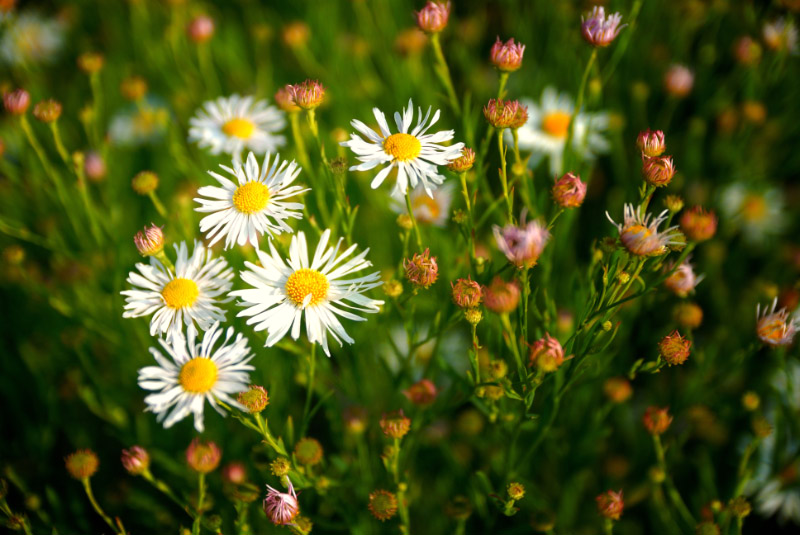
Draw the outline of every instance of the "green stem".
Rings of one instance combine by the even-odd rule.
[[[93,122],[92,137],[92,141],[95,146],[99,146],[102,135],[102,119],[101,115],[102,107],[102,96],[103,94],[99,78],[99,72],[92,72],[89,77],[93,101],[93,111],[92,116]]]
[[[299,119],[299,112],[289,112],[288,116],[298,160],[300,161],[301,165],[306,172],[313,175],[314,170],[312,168],[303,137],[300,131],[298,117]]]
[[[582,77],[578,92],[575,106],[569,125],[564,148],[564,168],[568,169],[572,168],[571,163],[572,147],[571,147],[574,134],[574,127],[575,119],[582,108],[585,90],[591,68],[597,56],[597,49],[593,48]]]
[[[410,197],[410,189],[406,188],[406,204],[409,215],[412,221],[412,224],[415,235],[416,240],[419,251],[422,252],[423,248],[422,244],[422,240],[418,225],[416,219],[414,215],[413,209]]]
[[[60,133],[58,126],[57,121],[53,121],[49,123],[49,126],[53,135],[54,141],[58,152],[68,169],[73,169],[70,159],[69,155],[63,143],[61,138]]]
[[[513,199],[509,194],[507,176],[506,151],[504,148],[503,134],[503,130],[498,130],[497,140],[498,138],[498,147],[501,163],[500,177],[503,190],[503,194],[506,201],[508,212],[508,221],[513,223]]]
[[[661,469],[665,477],[664,484],[666,486],[667,494],[683,520],[690,528],[697,524],[674,484],[667,470],[663,447],[659,435],[653,435],[653,440],[659,468]]]
[[[509,77],[509,73],[504,71],[503,70],[500,74],[498,90],[497,99],[499,100],[503,99],[504,95],[505,89],[506,84]]]
[[[312,344],[309,360],[309,375],[307,383],[307,389],[301,430],[300,436],[304,436],[307,428],[314,387],[316,362],[316,350],[317,344]]]
[[[209,43],[198,43],[198,58],[203,77],[206,79],[207,89],[208,93],[212,96],[220,94],[221,90],[221,86],[215,70],[213,64],[209,46]]]
[[[198,490],[197,515],[194,519],[192,530],[192,535],[199,535],[200,531],[200,526],[203,514],[203,507],[205,499],[205,473],[199,471],[198,476]]]
[[[90,502],[94,509],[97,513],[112,529],[115,533],[119,532],[116,525],[113,522],[110,517],[107,516],[98,503],[94,497],[89,478],[86,477],[81,480],[86,494]],[[121,533],[125,533],[123,529]]]
[[[149,470],[147,470],[142,475],[146,481],[147,481],[155,488],[166,496],[188,514],[191,518],[195,517],[190,508],[177,497],[167,484],[162,481],[155,478]]]
[[[605,69],[605,75],[603,78],[603,84],[607,83],[625,52],[631,40],[638,16],[644,0],[634,0],[634,2],[627,22],[628,26],[624,31],[617,46]]]
[[[166,209],[159,199],[155,191],[150,191],[148,194],[155,207],[158,212],[164,219],[168,219],[168,214]]]
[[[451,106],[456,115],[461,116],[461,109],[452,81],[449,69],[442,51],[438,32],[430,36],[437,64],[435,70],[447,92]]]

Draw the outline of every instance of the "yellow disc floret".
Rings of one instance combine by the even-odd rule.
[[[266,206],[270,197],[270,192],[268,187],[260,182],[250,182],[238,187],[233,196],[232,201],[236,209],[240,212],[246,214],[251,214],[259,212]]]
[[[325,275],[316,270],[306,268],[302,268],[291,274],[286,281],[285,288],[288,297],[297,305],[302,306],[307,296],[311,296],[309,301],[305,306],[313,306],[324,300],[327,296],[329,288],[329,283]]]
[[[195,357],[184,364],[180,370],[178,380],[184,391],[198,394],[205,393],[212,389],[216,382],[218,373],[218,369],[215,363],[211,359],[204,357]]]
[[[386,138],[383,144],[385,152],[393,156],[396,161],[408,161],[417,157],[421,151],[421,143],[415,136],[403,133],[397,133]]]
[[[542,120],[542,129],[548,134],[554,137],[561,138],[565,138],[567,135],[569,126],[571,119],[571,114],[561,111],[555,111],[544,116]]]
[[[193,280],[182,278],[177,278],[170,281],[164,288],[161,293],[163,299],[166,305],[173,309],[179,309],[193,305],[199,296],[199,290],[197,285]]]
[[[255,125],[251,120],[240,118],[235,118],[228,121],[222,126],[222,130],[226,135],[243,139],[249,139],[252,135],[255,129]]]

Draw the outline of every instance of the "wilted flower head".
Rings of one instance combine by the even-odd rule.
[[[403,393],[414,405],[423,406],[431,404],[435,399],[437,395],[437,390],[435,385],[430,379],[421,379],[407,388]]]
[[[81,480],[90,477],[96,473],[99,465],[99,461],[97,456],[91,449],[80,449],[66,457],[65,462],[67,470],[73,478]]]
[[[492,64],[501,71],[508,72],[512,72],[517,70],[521,67],[525,48],[525,44],[515,43],[513,38],[509,39],[506,43],[503,43],[498,36],[495,43],[491,48],[490,57]]]
[[[676,64],[670,66],[665,75],[664,81],[665,89],[670,95],[677,97],[684,97],[688,95],[693,88],[694,80],[694,75],[690,69],[685,66]]]
[[[535,366],[542,371],[547,373],[556,371],[562,365],[565,360],[564,351],[558,340],[545,333],[544,337],[536,341],[530,346],[529,361],[529,366]]]
[[[668,218],[668,209],[651,220],[652,214],[642,214],[641,207],[634,208],[632,204],[625,204],[624,209],[624,219],[622,224],[616,224],[606,212],[608,218],[618,229],[621,241],[627,250],[636,255],[642,256],[659,255],[667,252],[667,247],[681,242],[677,241],[678,234],[675,226],[659,231],[658,226]]]
[[[671,415],[669,415],[667,407],[661,408],[655,406],[651,406],[646,409],[643,418],[643,423],[649,433],[653,435],[661,435],[668,429],[673,419]]]
[[[462,308],[473,308],[480,304],[482,297],[482,293],[480,284],[468,277],[468,279],[458,279],[455,283],[451,283],[453,302],[458,306]]]
[[[51,99],[46,99],[48,100],[41,101],[35,105],[33,112],[34,117],[40,121],[47,123],[55,121],[61,116],[62,110],[62,105],[58,101]]]
[[[224,481],[237,485],[244,483],[247,478],[246,469],[243,463],[235,461],[236,462],[231,462],[225,465],[222,470],[222,476]]]
[[[292,102],[301,108],[307,110],[312,110],[318,107],[323,102],[325,94],[325,88],[316,80],[309,79],[301,83],[288,86],[288,90],[291,96]]]
[[[139,253],[143,256],[150,256],[158,254],[163,250],[164,244],[164,239],[163,228],[152,223],[149,227],[145,226],[143,230],[136,233],[134,237],[134,242]]]
[[[586,194],[587,188],[586,183],[582,182],[579,176],[570,173],[566,173],[560,178],[556,180],[552,189],[552,195],[555,202],[563,208],[569,208],[578,207],[582,204]]]
[[[296,112],[302,109],[294,103],[292,95],[292,85],[285,85],[277,90],[274,96],[276,104],[280,109],[286,112]]]
[[[642,173],[646,182],[652,186],[661,187],[667,186],[672,180],[676,171],[671,156],[663,156],[649,157],[645,156],[643,159]]]
[[[133,475],[139,475],[144,473],[149,469],[150,459],[148,452],[140,446],[136,445],[126,450],[122,449],[121,460],[123,466],[127,472]]]
[[[403,437],[410,430],[411,420],[405,416],[403,410],[401,409],[383,415],[379,423],[384,434],[388,437],[398,439]]]
[[[469,170],[473,167],[475,159],[475,153],[473,149],[464,147],[460,157],[450,161],[448,164],[448,169],[454,172],[465,172]]]
[[[666,362],[671,365],[681,365],[688,359],[692,342],[684,337],[676,330],[663,338],[659,343],[659,353]]]
[[[13,115],[21,115],[26,112],[30,104],[30,94],[25,90],[20,88],[3,94],[3,98],[4,106],[7,112]]]
[[[596,497],[598,511],[601,516],[614,520],[618,520],[622,514],[624,508],[623,495],[622,490],[616,492],[609,490]]]
[[[798,30],[792,21],[788,22],[782,17],[770,23],[766,23],[763,28],[763,36],[765,44],[770,48],[777,51],[785,50],[793,54],[797,52],[798,38]]]
[[[667,288],[676,295],[680,297],[685,297],[703,280],[703,275],[698,277],[694,272],[692,265],[687,259],[671,273],[664,283]],[[667,266],[667,271],[671,270],[674,264]]]
[[[438,278],[438,266],[436,261],[436,257],[431,257],[428,248],[421,254],[417,253],[409,260],[405,259],[403,263],[407,279],[416,286],[426,289],[430,287]]]
[[[620,26],[622,17],[618,12],[607,16],[602,6],[595,6],[592,11],[583,16],[581,28],[583,37],[590,45],[597,47],[607,47],[617,37],[619,33],[627,24]]]
[[[424,8],[415,13],[418,26],[421,30],[427,33],[440,33],[447,25],[451,7],[450,0],[445,3],[429,1]]]
[[[630,398],[632,394],[632,388],[629,380],[624,377],[610,377],[604,382],[603,389],[607,397],[614,403],[622,403]]]
[[[382,521],[390,519],[397,513],[398,507],[398,503],[397,498],[394,494],[386,490],[380,489],[370,493],[368,507],[373,516]]]
[[[778,301],[776,297],[773,301],[771,306],[765,306],[762,312],[760,303],[757,307],[757,320],[756,331],[760,340],[766,344],[773,347],[787,345],[791,344],[794,336],[800,327],[800,318],[790,315],[786,308],[777,309]]]
[[[683,213],[680,220],[681,231],[692,241],[700,242],[710,239],[716,233],[718,221],[714,212],[710,210],[706,210],[700,206],[694,206]]]
[[[208,473],[216,469],[219,464],[221,457],[221,451],[217,445],[211,441],[202,442],[199,438],[195,438],[187,449],[186,455],[187,462],[192,469],[200,473]]]
[[[659,130],[653,131],[649,129],[638,133],[636,144],[643,156],[650,157],[660,156],[666,150],[665,137],[663,131]]]
[[[213,19],[207,15],[198,15],[192,19],[187,27],[187,34],[191,40],[197,43],[202,43],[208,41],[213,37],[215,30],[215,24]]]
[[[506,282],[497,275],[490,285],[483,288],[484,300],[485,306],[490,310],[498,314],[507,314],[514,311],[518,306],[520,298],[520,290],[519,285],[515,282]]]
[[[486,120],[494,127],[500,129],[508,128],[518,124],[521,119],[520,112],[524,108],[525,120],[515,128],[521,127],[527,120],[527,107],[520,104],[519,101],[515,100],[490,99],[486,106],[482,109]]]
[[[269,403],[269,398],[268,393],[262,386],[256,385],[250,385],[249,390],[239,393],[238,398],[239,403],[243,405],[252,414],[259,413],[264,410]]]
[[[288,484],[288,493],[283,493],[268,485],[267,486],[267,495],[263,502],[263,508],[268,518],[276,525],[286,525],[291,523],[299,513],[299,505],[295,491],[291,482],[287,476],[286,481]]]
[[[492,229],[498,247],[512,264],[520,268],[530,268],[535,265],[545,246],[550,237],[550,233],[543,224],[537,221],[526,222],[523,214],[519,226],[509,224],[501,228],[496,225]]]

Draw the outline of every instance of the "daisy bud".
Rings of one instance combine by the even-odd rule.
[[[622,403],[628,400],[632,395],[632,388],[630,383],[625,377],[611,377],[604,382],[603,389],[607,398],[614,403]]]
[[[136,76],[132,76],[124,79],[120,85],[120,91],[124,98],[133,101],[137,101],[144,97],[148,89],[148,84],[142,77]]]
[[[664,201],[665,205],[670,212],[675,213],[679,212],[683,208],[684,204],[683,200],[680,196],[676,195],[667,195]]]
[[[278,89],[274,96],[276,104],[279,108],[285,112],[298,112],[301,108],[295,104],[292,98],[291,90],[292,86],[290,85],[286,85]]]
[[[643,162],[642,173],[646,182],[652,186],[661,187],[667,186],[671,181],[674,176],[675,172],[673,161],[671,156],[658,156],[656,157],[644,157]]]
[[[473,326],[479,324],[483,317],[481,309],[477,307],[465,309],[464,314],[465,320]]]
[[[492,47],[490,53],[490,59],[493,65],[499,70],[505,72],[513,72],[521,68],[525,46],[520,43],[515,43],[513,38],[509,39],[506,43],[503,43],[498,36],[495,43]]]
[[[748,36],[743,36],[736,41],[733,48],[733,52],[735,57],[738,62],[744,65],[752,65],[758,63],[760,60],[762,52],[761,47],[758,42]]]
[[[379,489],[369,494],[369,502],[368,507],[373,516],[382,521],[382,522],[391,518],[397,513],[398,507],[398,503],[396,495],[386,490]]]
[[[643,418],[643,423],[647,430],[652,435],[662,435],[669,427],[673,418],[668,412],[668,408],[660,408],[655,406],[651,406],[646,409]]]
[[[653,131],[649,129],[639,133],[636,143],[643,156],[650,157],[660,156],[666,149],[664,132],[659,130]]]
[[[199,473],[208,473],[216,469],[219,464],[221,457],[221,450],[213,441],[201,442],[199,438],[195,438],[186,451],[186,456],[187,462],[192,469]]]
[[[288,493],[282,493],[270,486],[267,486],[268,492],[263,502],[263,508],[267,516],[274,525],[284,525],[291,524],[295,518],[299,513],[299,504],[291,481],[287,477],[288,487]]]
[[[507,491],[508,495],[512,500],[517,501],[521,500],[525,494],[525,488],[521,483],[517,482],[510,482],[507,487]]]
[[[418,406],[426,406],[431,404],[435,399],[438,392],[433,382],[428,379],[421,379],[421,380],[413,384],[405,390],[403,392],[410,402]]]
[[[300,464],[311,466],[318,464],[322,460],[323,454],[323,448],[319,441],[313,438],[308,437],[304,437],[297,442],[295,446],[294,453],[297,460]]]
[[[552,195],[555,202],[562,208],[571,208],[578,207],[582,204],[586,194],[587,186],[579,177],[571,173],[567,173],[560,178],[556,180],[552,190]]]
[[[270,469],[272,474],[276,476],[281,478],[289,474],[291,467],[291,462],[285,457],[279,457],[270,463]]]
[[[255,385],[251,385],[247,391],[239,393],[238,398],[238,402],[246,408],[250,414],[255,414],[262,412],[269,403],[269,399],[268,392],[261,386]]]
[[[236,485],[244,483],[247,479],[245,466],[240,462],[232,462],[225,465],[222,470],[222,477],[225,482]]]
[[[406,435],[410,429],[411,421],[408,417],[405,416],[403,411],[401,408],[400,410],[388,413],[383,415],[379,423],[382,430],[385,435],[390,438],[399,439]]]
[[[748,391],[743,395],[742,400],[742,405],[747,411],[752,412],[758,409],[760,405],[760,398],[757,393],[752,391]]]
[[[623,494],[622,490],[616,492],[609,490],[596,497],[598,511],[600,515],[606,518],[614,520],[618,520],[622,514],[624,507]]]
[[[546,227],[537,221],[525,223],[523,218],[519,226],[509,224],[502,228],[494,225],[493,232],[497,246],[505,255],[510,262],[519,268],[530,268],[535,265],[545,246],[550,237]]]
[[[34,117],[40,121],[45,123],[49,123],[57,120],[60,116],[62,112],[62,106],[59,102],[52,99],[48,99],[40,102],[35,105],[33,112]]]
[[[622,16],[618,13],[611,14],[607,18],[603,7],[599,6],[594,6],[591,12],[582,17],[581,29],[584,40],[595,47],[605,47],[611,44],[621,31],[627,24],[620,26]]]
[[[100,182],[105,178],[107,171],[105,163],[102,157],[96,151],[90,151],[85,154],[84,163],[84,172],[89,179],[94,182]]]
[[[536,341],[530,346],[529,361],[529,366],[535,366],[545,373],[555,372],[565,361],[564,351],[558,340],[545,333],[546,336]]]
[[[21,115],[26,112],[30,104],[30,95],[25,89],[16,89],[16,90],[9,92],[3,94],[4,106],[7,112],[13,115]]]
[[[673,312],[674,317],[677,323],[684,328],[692,330],[697,328],[702,324],[703,316],[703,312],[701,307],[695,303],[688,302],[678,303]]]
[[[716,233],[718,221],[714,212],[703,208],[698,205],[684,212],[680,220],[681,231],[692,241],[699,242],[707,240],[713,237]]]
[[[431,257],[428,248],[421,254],[415,253],[411,260],[405,259],[403,264],[407,278],[411,283],[420,288],[426,289],[436,282],[438,275],[438,266],[436,261],[436,257]]]
[[[459,158],[450,161],[447,166],[450,171],[457,172],[459,173],[468,171],[473,167],[475,159],[475,153],[473,149],[469,148],[464,148]]]
[[[508,100],[504,101],[500,99],[490,99],[486,106],[482,109],[486,119],[492,126],[501,130],[509,127],[519,121],[517,114],[521,105],[517,100],[512,101]],[[521,106],[526,109],[525,113],[527,114],[527,107]]]
[[[193,18],[187,27],[187,33],[190,39],[196,43],[205,43],[213,37],[215,30],[215,24],[213,19],[206,15],[200,15]]]
[[[164,227],[159,227],[152,223],[149,227],[145,226],[143,230],[138,232],[134,237],[134,243],[139,253],[143,256],[152,256],[162,252],[164,245],[164,235],[162,229]]]
[[[458,279],[455,284],[451,282],[453,303],[462,308],[472,308],[477,306],[481,303],[482,295],[480,284],[468,277],[468,279]]]
[[[301,83],[288,86],[289,93],[294,104],[305,110],[312,110],[318,107],[323,101],[325,94],[325,89],[318,81],[309,79]]]
[[[423,9],[416,13],[417,25],[423,31],[430,34],[438,33],[445,29],[447,25],[451,7],[450,0],[445,3],[429,1]]]
[[[159,184],[159,180],[157,175],[150,171],[142,171],[133,177],[131,184],[134,191],[140,195],[146,195],[156,190]]]
[[[676,64],[671,66],[666,73],[664,79],[664,84],[666,92],[675,97],[681,98],[686,96],[691,92],[694,82],[694,74],[685,66]]]
[[[347,431],[353,434],[361,434],[366,430],[367,422],[367,414],[365,409],[357,406],[352,406],[345,409],[343,416],[345,427]]]
[[[284,43],[291,48],[295,48],[303,46],[307,43],[310,37],[310,28],[304,21],[294,21],[287,24],[282,30],[281,36]]]
[[[102,54],[93,52],[87,52],[80,55],[77,60],[77,63],[80,70],[87,74],[92,74],[100,71],[104,65],[104,57]]]
[[[520,290],[519,285],[515,282],[505,282],[499,277],[495,277],[489,286],[483,288],[484,299],[484,303],[487,308],[493,312],[499,314],[507,314],[512,312],[517,308],[520,298]]]
[[[150,458],[148,452],[140,446],[136,445],[127,450],[123,449],[121,456],[121,461],[126,471],[132,475],[141,475],[148,471],[150,463]]]
[[[684,338],[677,330],[662,339],[659,344],[659,352],[661,357],[670,365],[681,365],[688,359],[692,342]]]
[[[65,462],[67,470],[72,477],[79,480],[89,478],[95,474],[99,465],[99,461],[97,456],[91,449],[80,449],[66,457]]]
[[[383,286],[384,293],[388,296],[392,298],[396,298],[400,296],[403,292],[403,287],[401,282],[393,279],[392,280],[386,281]]]

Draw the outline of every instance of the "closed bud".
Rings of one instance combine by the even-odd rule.
[[[308,466],[312,466],[317,464],[323,459],[323,449],[321,443],[316,439],[309,437],[304,437],[297,442],[295,446],[294,453],[296,458],[299,463]]]
[[[148,84],[142,77],[136,76],[132,76],[124,79],[120,85],[120,91],[124,98],[133,101],[137,101],[141,99],[146,95],[148,88]]]
[[[159,184],[159,178],[154,172],[148,171],[142,171],[133,177],[131,184],[133,189],[138,195],[146,195],[156,190]]]
[[[206,15],[199,15],[192,20],[187,27],[187,33],[190,39],[196,43],[203,43],[209,40],[213,37],[215,30],[215,24],[213,19]]]
[[[510,482],[507,487],[507,491],[509,498],[516,501],[520,500],[524,497],[525,493],[525,488],[521,483],[517,482]]]
[[[643,423],[648,432],[653,435],[662,435],[669,427],[673,418],[668,412],[668,408],[662,408],[651,406],[647,408],[643,417]]]
[[[79,69],[88,74],[99,72],[104,65],[104,57],[102,54],[93,52],[87,52],[82,54],[78,57],[77,62]]]
[[[402,409],[386,414],[384,414],[379,423],[384,434],[388,437],[398,439],[406,435],[410,429],[411,424],[411,420],[405,416]]]
[[[25,89],[17,89],[10,92],[4,93],[3,98],[4,106],[7,112],[13,115],[21,115],[26,112],[30,104],[30,95]]]
[[[465,172],[469,170],[473,167],[475,159],[475,153],[473,149],[469,148],[463,148],[460,157],[453,160],[448,163],[448,169],[454,172]]]
[[[216,469],[219,464],[221,457],[221,451],[217,445],[212,441],[202,442],[199,438],[195,438],[190,445],[186,452],[186,456],[187,462],[192,469],[199,473],[208,473]]]
[[[664,201],[665,205],[670,212],[675,213],[679,212],[683,208],[684,204],[683,200],[680,196],[676,195],[667,195]]]
[[[677,330],[662,339],[659,344],[659,352],[661,357],[670,365],[681,365],[687,360],[690,354],[691,341],[682,337]]]
[[[397,280],[393,279],[392,280],[386,281],[383,286],[384,293],[388,296],[392,298],[396,298],[400,296],[403,292],[403,287],[401,282]]]
[[[446,28],[448,22],[451,6],[451,4],[448,0],[446,3],[429,1],[423,9],[416,13],[417,26],[423,31],[431,34],[440,32]]]
[[[475,307],[464,310],[464,314],[465,320],[469,323],[474,326],[480,323],[483,317],[483,314],[480,308]]]
[[[65,463],[67,470],[72,477],[79,480],[90,478],[96,473],[99,465],[99,460],[96,454],[91,449],[81,449],[71,454],[65,459]]]
[[[248,390],[247,390],[238,394],[238,402],[246,408],[249,413],[254,414],[262,412],[269,403],[269,396],[267,391],[262,386],[256,385],[250,385]]]
[[[122,450],[121,459],[123,466],[128,473],[132,475],[140,475],[145,473],[149,470],[150,460],[148,452],[140,446],[136,445],[126,450]]]
[[[643,157],[642,173],[645,181],[652,186],[661,187],[667,186],[672,180],[675,174],[676,170],[671,156],[659,156],[655,157]]]
[[[164,245],[164,239],[163,228],[151,223],[149,227],[145,226],[143,230],[138,232],[134,237],[134,243],[139,253],[143,256],[153,256],[163,251]]]
[[[556,180],[552,190],[552,195],[555,202],[562,208],[571,208],[578,207],[582,204],[586,194],[587,188],[586,183],[582,182],[579,176],[569,173],[567,173],[560,178]]]
[[[525,48],[521,43],[515,43],[513,38],[509,39],[506,43],[503,43],[498,36],[490,52],[490,59],[493,65],[499,70],[505,72],[512,72],[517,70],[521,67]]]
[[[410,260],[406,259],[403,263],[407,279],[417,287],[425,289],[429,288],[438,279],[438,266],[436,261],[436,257],[431,257],[428,248],[421,254],[415,254]]]
[[[480,284],[468,277],[468,279],[458,279],[455,283],[451,283],[453,303],[462,308],[472,308],[476,307],[481,303],[482,297],[482,293]]]
[[[323,103],[325,95],[325,88],[316,80],[309,79],[301,83],[289,86],[287,87],[293,103],[304,110],[313,110]]]
[[[708,240],[716,234],[718,220],[714,212],[703,208],[698,205],[686,211],[681,217],[680,222],[681,231],[691,240],[698,242]]]
[[[276,476],[281,478],[289,474],[291,468],[291,464],[289,460],[285,457],[279,457],[270,463],[270,469],[272,474]]]
[[[48,123],[56,121],[61,116],[62,110],[62,106],[57,100],[49,99],[40,102],[35,105],[33,112],[35,118],[42,122]]]
[[[616,492],[609,490],[596,497],[597,508],[600,515],[608,519],[617,520],[621,517],[624,507],[623,494],[622,490]]]
[[[636,143],[643,156],[650,157],[654,157],[662,155],[666,148],[664,132],[659,130],[654,131],[649,129],[639,133]]]

